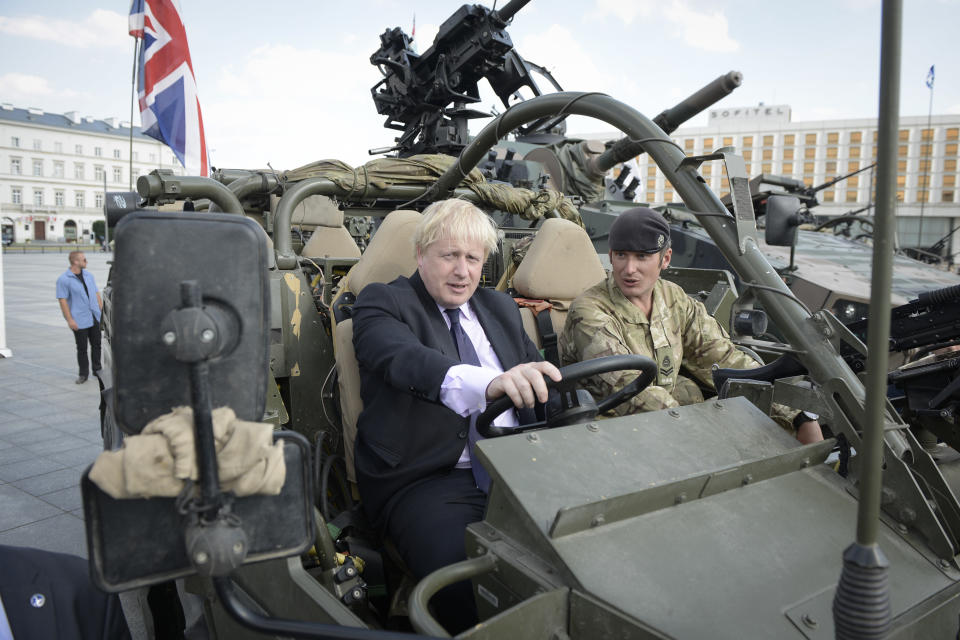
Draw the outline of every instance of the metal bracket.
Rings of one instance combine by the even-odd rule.
[[[743,157],[735,152],[734,147],[721,147],[712,153],[699,156],[688,156],[681,161],[678,170],[688,166],[696,170],[704,161],[722,160],[727,174],[736,223],[736,230],[739,251],[741,255],[746,254],[746,243],[747,237],[753,239],[755,246],[757,242],[757,231],[756,218],[750,194],[749,182]]]

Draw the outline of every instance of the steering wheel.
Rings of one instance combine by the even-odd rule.
[[[572,364],[560,369],[562,379],[559,383],[546,378],[547,389],[559,391],[559,409],[547,415],[544,420],[517,427],[498,427],[491,424],[494,418],[513,406],[512,400],[506,395],[496,399],[478,416],[476,426],[478,433],[485,438],[498,437],[543,428],[552,428],[593,419],[597,414],[605,412],[634,397],[651,384],[656,375],[657,365],[650,357],[639,355],[618,355],[598,358]],[[577,383],[583,379],[610,372],[635,369],[641,373],[636,379],[621,389],[596,402],[588,392],[577,388]],[[552,398],[548,403],[548,409],[555,403]]]

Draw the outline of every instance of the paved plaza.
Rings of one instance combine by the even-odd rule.
[[[74,338],[62,316],[55,295],[55,279],[68,268],[68,253],[27,254],[7,253],[2,255],[7,348],[13,353],[11,358],[0,358],[0,544],[26,546],[88,557],[79,482],[81,475],[102,449],[99,416],[99,387],[95,377],[80,386],[74,382],[78,375]],[[88,267],[101,288],[106,284],[111,254],[87,252]],[[121,596],[134,639],[147,637],[135,603],[136,593]]]

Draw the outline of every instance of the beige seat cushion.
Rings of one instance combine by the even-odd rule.
[[[357,295],[367,284],[374,282],[387,283],[400,276],[411,276],[417,268],[413,238],[415,229],[422,216],[416,211],[398,210],[387,215],[358,262],[350,271],[347,277],[349,290]],[[363,407],[360,392],[360,377],[353,344],[352,319],[345,319],[334,326],[334,349],[337,366],[347,475],[350,482],[356,483],[354,460],[354,446],[357,433],[357,419]]]
[[[304,257],[316,259],[325,257],[338,258],[359,258],[361,253],[353,238],[345,227],[341,226],[333,227],[317,226],[300,253]]]
[[[545,221],[536,235],[512,280],[514,289],[523,297],[551,301],[550,316],[554,331],[558,335],[562,332],[570,302],[587,289],[605,278],[605,270],[587,233],[575,223],[563,219],[556,218]],[[536,321],[531,309],[521,309],[521,316],[528,334],[532,331],[538,333],[534,343],[541,347]]]
[[[372,282],[389,282],[399,276],[411,276],[417,267],[413,237],[414,231],[422,216],[419,212],[407,210],[398,210],[387,215],[374,235],[360,260],[350,271],[348,275],[350,291],[358,295],[366,285]]]
[[[524,297],[548,300],[572,300],[585,290],[605,278],[605,272],[590,238],[584,230],[574,223],[563,219],[554,218],[545,221],[537,233],[523,260],[513,278],[513,287]]]
[[[347,319],[337,324],[334,339],[334,346],[338,370],[338,382],[340,389],[340,403],[343,429],[345,457],[347,476],[350,482],[356,483],[356,478],[354,464],[354,445],[357,433],[357,419],[363,407],[360,395],[360,379],[358,366],[353,345],[352,319]]]

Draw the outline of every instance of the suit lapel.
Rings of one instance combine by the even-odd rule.
[[[31,577],[6,586],[2,591],[3,603],[14,638],[57,638],[56,612],[51,583],[27,561],[20,568],[25,572],[20,574],[21,578]]]
[[[440,346],[440,351],[445,355],[459,361],[459,356],[448,326],[443,318],[436,302],[427,291],[418,272],[415,272],[409,279],[410,284],[417,295],[429,320],[431,329],[437,342]]]

